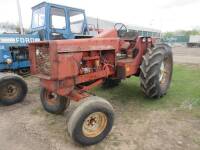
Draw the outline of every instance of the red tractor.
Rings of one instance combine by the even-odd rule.
[[[106,137],[112,128],[114,117],[113,108],[110,103],[102,98],[95,96],[91,96],[87,91],[99,85],[103,85],[103,87],[111,87],[119,85],[120,81],[133,76],[140,76],[141,88],[145,95],[150,98],[159,98],[166,94],[171,81],[173,65],[173,61],[171,48],[165,44],[154,44],[152,37],[139,37],[137,33],[134,31],[127,30],[126,26],[122,24],[116,24],[115,28],[105,31],[94,37],[68,40],[56,40],[33,43],[29,45],[29,51],[31,63],[31,70],[32,74],[39,78],[41,83],[41,91],[40,96],[42,104],[45,110],[51,113],[58,114],[63,113],[69,105],[71,100],[78,101],[83,100],[81,104],[76,108],[69,120],[68,125],[68,131],[70,136],[78,143],[84,145],[90,145],[98,143]]]

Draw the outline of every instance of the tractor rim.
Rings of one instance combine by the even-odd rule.
[[[105,114],[101,112],[96,112],[91,114],[84,120],[84,121],[82,129],[84,136],[89,137],[87,138],[92,138],[96,137],[102,133],[105,129],[107,125],[107,118]]]
[[[170,69],[171,71],[170,66],[170,59],[169,58],[165,58],[162,62],[160,68],[159,82],[162,88],[165,88],[168,83],[170,76]]]
[[[160,70],[159,82],[162,83],[166,80],[165,79],[164,77],[166,72],[165,67],[164,61],[161,63]]]
[[[58,95],[55,93],[48,91],[46,91],[45,96],[45,98],[46,102],[50,105],[54,105],[58,104]]]
[[[3,98],[10,100],[14,99],[19,95],[17,94],[21,91],[20,90],[16,84],[12,83],[9,84],[4,87],[3,86],[2,92],[3,90]]]

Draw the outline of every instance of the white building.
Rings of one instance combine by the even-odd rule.
[[[127,28],[133,30],[137,31],[142,36],[150,36],[160,38],[161,36],[161,31],[159,30],[149,28],[141,27],[142,26],[127,25]],[[96,18],[91,17],[87,17],[88,24],[95,26],[95,28],[104,29],[109,29],[113,27],[114,27],[115,23],[116,23],[118,22],[113,22],[109,21]]]

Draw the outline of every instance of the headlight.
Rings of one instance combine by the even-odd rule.
[[[13,59],[7,58],[6,61],[7,64],[12,64],[13,61],[11,60]]]

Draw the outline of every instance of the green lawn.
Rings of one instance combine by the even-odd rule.
[[[171,86],[166,96],[158,100],[153,100],[148,98],[144,96],[140,89],[139,80],[139,78],[135,77],[133,77],[124,81],[118,87],[111,89],[106,89],[106,90],[99,87],[94,89],[93,91],[96,95],[101,96],[105,98],[114,102],[115,101],[125,104],[134,103],[135,106],[146,109],[154,109],[152,110],[159,109],[174,109],[174,108],[182,110],[191,111],[195,113],[193,114],[200,116],[200,68],[191,67],[187,66],[179,65],[175,65],[174,68],[173,76]]]

